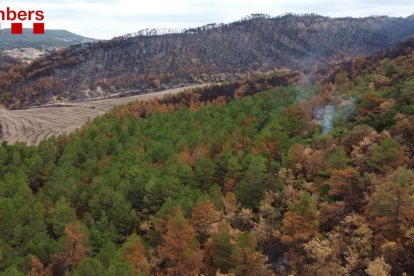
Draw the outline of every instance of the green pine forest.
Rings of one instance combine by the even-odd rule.
[[[282,275],[414,275],[414,53],[412,48],[402,47],[385,53],[313,70],[312,75],[290,72],[257,74],[246,80],[214,85],[148,102],[137,102],[116,108],[109,113],[94,120],[71,135],[50,139],[37,146],[1,144],[0,152],[0,275]]]

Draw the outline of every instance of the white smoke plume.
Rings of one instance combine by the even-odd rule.
[[[331,105],[327,105],[323,110],[322,122],[323,130],[323,134],[326,135],[331,130],[333,126],[333,122],[334,116],[336,112],[335,106]]]

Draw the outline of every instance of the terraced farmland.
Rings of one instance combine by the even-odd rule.
[[[24,110],[12,110],[0,109],[0,121],[2,128],[3,136],[0,140],[0,142],[5,141],[10,144],[18,142],[23,142],[29,145],[35,145],[50,137],[62,134],[67,134],[72,132],[83,125],[89,120],[105,113],[115,106],[138,100],[146,101],[156,97],[158,98],[170,93],[173,94],[181,92],[186,89],[196,87],[196,86],[179,88],[148,94],[133,96],[122,98],[116,98],[91,101],[73,104],[71,106],[35,108]]]

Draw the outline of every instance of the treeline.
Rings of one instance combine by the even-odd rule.
[[[127,105],[114,108],[112,112],[116,117],[126,113],[135,118],[143,118],[155,112],[170,112],[184,108],[189,107],[194,110],[199,108],[204,105],[215,104],[225,104],[233,100],[247,96],[251,96],[257,93],[276,87],[284,87],[300,83],[305,81],[305,76],[298,72],[292,72],[288,70],[273,72],[266,74],[259,74],[256,72],[255,76],[247,79],[219,84],[214,84],[194,89],[187,90],[177,95],[167,95],[160,99],[155,98],[151,101],[147,102],[142,102],[138,101]]]
[[[413,167],[414,101],[413,53],[390,59],[383,59],[370,69],[350,77],[345,71],[338,71],[332,81],[308,84],[295,74],[273,75],[204,89],[147,103],[136,103],[115,109],[110,113],[98,118],[69,137],[64,136],[46,141],[35,147],[18,144],[0,146],[0,269],[3,275],[205,275],[404,275],[414,274],[414,174]],[[333,128],[324,134],[325,120],[332,120]],[[388,82],[375,82],[385,77],[393,81],[391,86]],[[328,117],[326,106],[331,106]]]

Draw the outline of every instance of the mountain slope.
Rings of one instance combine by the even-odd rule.
[[[70,32],[65,30],[46,30],[44,35],[32,35],[32,29],[23,29],[23,35],[12,35],[9,29],[4,29],[1,31],[0,42],[0,49],[6,50],[18,48],[59,48],[68,47],[68,46],[82,43],[95,41],[95,39],[84,37]]]
[[[123,89],[139,89],[145,91],[196,82],[222,81],[227,78],[238,78],[242,74],[254,70],[266,70],[284,67],[296,69],[310,68],[314,65],[340,54],[360,55],[382,50],[414,34],[414,20],[403,18],[375,17],[363,18],[341,18],[335,19],[313,15],[298,16],[287,15],[282,17],[270,18],[262,16],[225,25],[211,25],[174,34],[158,35],[141,35],[134,37],[120,37],[110,41],[78,46],[54,53],[27,66],[19,67],[7,74],[0,76],[0,92],[12,91],[14,105],[18,107],[53,101],[57,97],[68,99],[83,99],[104,94],[110,94]]]
[[[0,72],[3,71],[7,71],[14,66],[21,63],[19,60],[7,55],[1,55],[0,53]]]
[[[238,275],[414,275],[414,150],[414,39],[389,51],[336,66],[329,72],[321,71],[316,85],[298,86],[301,74],[256,76],[250,80],[209,87],[149,102],[138,102],[117,108],[108,114],[98,118],[72,135],[47,140],[38,146],[27,147],[22,144],[0,145],[0,243],[3,253],[0,272],[5,275],[138,275],[215,275],[219,273]],[[330,128],[323,131],[328,120]]]

